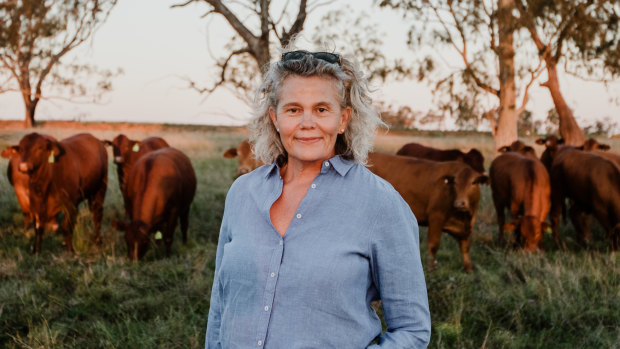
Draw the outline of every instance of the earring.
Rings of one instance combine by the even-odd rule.
[[[277,133],[279,133],[279,128],[276,128]]]
[[[341,129],[340,132],[342,135],[344,133],[344,129]]]

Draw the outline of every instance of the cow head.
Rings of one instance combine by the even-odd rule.
[[[550,170],[551,166],[556,155],[560,147],[564,144],[564,140],[560,138],[560,139],[553,135],[542,138],[536,139],[536,143],[540,145],[544,145],[546,147],[545,151],[541,154],[541,160],[547,169]]]
[[[149,245],[149,228],[147,224],[141,221],[135,221],[135,220],[128,223],[117,221],[112,221],[112,226],[117,230],[125,232],[125,239],[127,246],[128,258],[134,261],[138,261],[143,257],[147,250]]]
[[[118,165],[127,162],[132,152],[138,152],[140,148],[140,141],[131,140],[123,134],[120,134],[111,141],[107,140],[104,141],[105,145],[112,147],[114,158],[114,162]]]
[[[516,140],[508,146],[504,146],[498,149],[498,152],[502,153],[507,152],[516,152],[528,157],[537,158],[536,152],[535,152],[534,148],[533,148],[518,140]]]
[[[244,140],[238,147],[228,149],[223,155],[224,158],[233,158],[237,157],[238,163],[238,167],[236,173],[236,177],[248,173],[264,164],[259,160],[255,158],[251,145],[248,140]]]
[[[583,145],[582,145],[577,149],[588,151],[597,150],[606,151],[610,149],[610,146],[606,144],[600,143],[595,139],[593,138],[589,138],[589,139],[585,141]]]
[[[452,205],[455,210],[462,212],[472,212],[476,210],[480,195],[479,185],[488,183],[488,176],[473,170],[468,166],[464,166],[455,173],[457,174],[443,176],[441,179],[445,185],[449,187],[450,191],[454,194],[454,200]]]
[[[485,173],[484,164],[484,157],[480,151],[474,148],[472,148],[469,152],[465,154],[465,162],[469,165],[475,170],[481,173]]]
[[[537,250],[543,234],[550,226],[546,221],[540,222],[536,216],[521,216],[516,218],[512,221],[504,224],[503,229],[507,231],[511,231],[520,230],[521,235],[524,239],[524,249],[527,251],[532,251]]]
[[[54,163],[64,152],[58,141],[50,137],[35,133],[31,133],[22,138],[17,149],[21,157],[21,161],[19,165],[20,172],[27,173],[32,173],[42,166],[47,163]]]

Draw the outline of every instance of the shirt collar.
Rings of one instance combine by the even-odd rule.
[[[339,174],[344,177],[353,165],[355,161],[344,159],[341,155],[337,155],[325,161],[321,169],[321,173],[326,173],[331,167]],[[275,162],[274,160],[266,172],[265,178],[275,174],[279,174],[280,165],[279,167],[276,160]],[[328,167],[325,163],[326,162],[330,164]]]

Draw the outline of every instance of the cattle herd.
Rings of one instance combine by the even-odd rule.
[[[51,136],[32,133],[23,137],[18,144],[8,147],[2,151],[2,157],[10,159],[6,175],[13,186],[27,227],[34,225],[35,232],[34,253],[40,253],[43,234],[46,229],[63,231],[66,251],[73,253],[72,235],[76,219],[78,205],[86,200],[93,219],[94,231],[92,238],[94,242],[101,243],[101,224],[103,216],[103,206],[107,188],[108,160],[106,145],[112,147],[126,213],[125,221],[113,221],[112,225],[119,230],[124,231],[129,259],[139,260],[146,252],[151,236],[158,240],[163,239],[168,254],[173,240],[173,234],[179,219],[184,243],[187,238],[189,209],[196,190],[196,178],[190,159],[180,151],[168,145],[166,141],[158,137],[147,138],[142,141],[132,140],[121,134],[112,141],[102,141],[87,133],[78,134],[60,141]]]
[[[539,250],[544,231],[551,229],[556,243],[562,244],[558,233],[559,219],[569,205],[569,216],[575,228],[579,242],[585,246],[591,237],[589,226],[590,215],[594,215],[608,234],[611,250],[618,251],[620,236],[620,155],[609,151],[610,147],[590,138],[580,147],[564,145],[562,140],[554,136],[537,139],[536,144],[544,145],[545,149],[539,160],[533,148],[518,140],[498,150],[499,155],[493,159],[487,176],[484,166],[484,157],[478,149],[472,149],[466,153],[456,149],[437,149],[414,143],[405,144],[396,154],[370,153],[368,160],[369,170],[391,183],[409,205],[420,225],[428,227],[427,245],[430,267],[434,266],[442,232],[447,232],[458,241],[465,271],[471,271],[473,267],[469,254],[470,241],[480,199],[480,184],[490,184],[499,227],[497,239],[500,244],[505,243],[504,230],[515,232],[515,243],[527,251]],[[223,156],[229,158],[238,157],[238,175],[249,172],[262,164],[253,158],[250,145],[246,140],[237,147],[229,149]],[[506,222],[506,208],[510,211],[511,222]]]
[[[505,243],[504,231],[514,231],[515,244],[527,251],[539,250],[543,233],[550,229],[556,242],[561,244],[558,228],[560,219],[567,211],[581,244],[586,245],[591,238],[589,226],[590,215],[594,216],[607,232],[612,252],[618,250],[620,239],[620,155],[610,151],[608,146],[591,139],[579,147],[566,145],[558,137],[551,136],[535,141],[546,148],[539,159],[533,148],[519,141],[499,149],[487,172],[484,167],[484,157],[477,148],[465,153],[456,149],[437,149],[414,143],[405,144],[396,154],[370,153],[368,160],[368,169],[391,184],[409,205],[420,225],[428,227],[427,245],[430,267],[434,266],[441,235],[445,231],[456,239],[460,248],[465,272],[474,268],[469,255],[471,237],[480,199],[480,185],[490,184],[498,223],[498,243]],[[100,140],[85,132],[59,141],[48,135],[32,133],[23,137],[18,144],[2,150],[2,157],[9,159],[7,175],[13,186],[27,226],[33,225],[35,230],[34,253],[40,252],[44,230],[62,230],[66,250],[73,253],[72,234],[79,203],[86,200],[94,223],[93,241],[100,243],[104,200],[107,188],[108,157],[105,145],[112,148],[125,210],[125,219],[112,221],[113,228],[124,232],[129,258],[137,261],[144,255],[151,239],[163,240],[168,254],[173,240],[173,234],[179,221],[183,239],[186,243],[190,206],[196,193],[196,176],[189,158],[160,137],[150,137],[140,141],[132,140],[121,134],[111,140]],[[224,158],[238,158],[237,176],[245,174],[263,164],[253,156],[251,144],[246,140],[237,147],[225,151]],[[506,222],[506,208],[510,213],[510,221]]]

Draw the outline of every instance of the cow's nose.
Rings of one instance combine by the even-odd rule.
[[[28,164],[25,162],[21,162],[19,165],[19,169],[20,171],[25,173],[28,172],[29,168],[28,169]]]
[[[467,208],[466,202],[463,200],[455,200],[454,203],[454,207],[460,210],[466,210]]]

